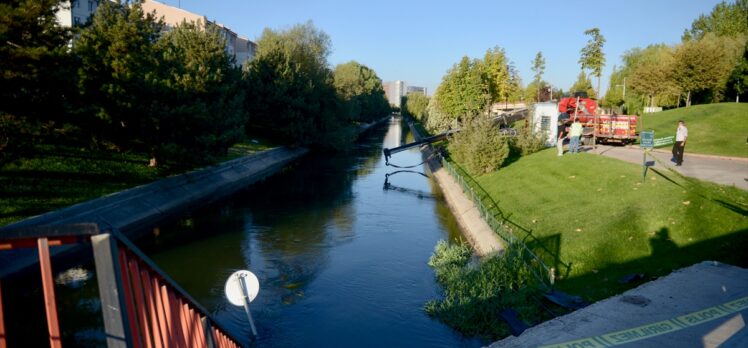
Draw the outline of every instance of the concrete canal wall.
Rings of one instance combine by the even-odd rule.
[[[427,162],[435,180],[440,187],[444,195],[445,200],[456,219],[464,235],[477,255],[481,257],[496,253],[502,252],[504,248],[498,236],[481,217],[480,213],[472,200],[466,196],[458,182],[441,166],[441,162],[435,158]],[[407,123],[417,142],[422,137],[418,130],[411,123]],[[424,156],[431,157],[433,150],[431,146],[426,146],[421,149]]]

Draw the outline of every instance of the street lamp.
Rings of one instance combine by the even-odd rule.
[[[625,103],[626,85],[626,77],[624,77],[623,84],[621,85],[619,84],[616,85],[616,87],[620,87],[622,86],[623,88],[622,98],[624,103],[624,109],[625,107]]]

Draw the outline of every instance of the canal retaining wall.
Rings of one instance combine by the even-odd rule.
[[[421,150],[424,156],[431,158],[427,162],[435,180],[439,186],[449,207],[456,219],[465,237],[471,245],[476,254],[481,257],[502,252],[504,247],[499,238],[481,216],[479,211],[471,199],[466,196],[458,182],[441,166],[441,162],[437,159],[431,156],[434,150],[431,146],[424,146]],[[407,123],[417,142],[422,138],[420,132],[409,122]]]

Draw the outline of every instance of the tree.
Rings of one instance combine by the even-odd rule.
[[[225,155],[229,147],[244,137],[244,125],[247,119],[244,107],[244,96],[241,83],[241,72],[235,67],[233,57],[229,55],[225,49],[225,41],[214,27],[201,28],[197,23],[182,23],[159,39],[157,46],[163,71],[161,95],[153,103],[157,120],[152,151],[158,159],[167,159],[176,165],[187,166],[211,163],[218,156]]]
[[[743,57],[733,70],[728,80],[727,87],[727,92],[729,96],[735,95],[736,99],[735,100],[739,103],[741,95],[744,99],[748,99],[748,42],[743,49]]]
[[[678,87],[687,94],[686,105],[690,107],[694,92],[698,94],[703,101],[718,101],[722,98],[727,81],[736,64],[739,60],[746,40],[740,37],[735,38],[729,37],[718,37],[708,32],[701,40],[693,40],[682,43],[675,49],[674,56],[675,60],[673,72],[673,80]]]
[[[597,77],[598,81],[596,90],[600,91],[600,79],[602,74],[602,70],[605,64],[605,57],[602,49],[605,43],[605,38],[600,33],[599,28],[593,28],[585,31],[585,35],[591,36],[586,45],[581,51],[581,56],[579,62],[583,70],[586,69],[590,70],[593,76]]]
[[[461,131],[455,134],[450,141],[448,146],[450,154],[455,160],[464,165],[468,172],[474,175],[481,175],[498,170],[502,165],[508,156],[510,151],[509,139],[503,135],[490,119],[480,117],[465,122],[462,126]]]
[[[671,79],[674,60],[672,50],[665,46],[660,49],[654,50],[645,55],[632,72],[629,81],[629,85],[632,90],[648,97],[649,101],[649,106],[655,106],[655,96],[665,94],[669,91],[677,90]]]
[[[511,72],[509,68],[509,63],[504,50],[497,46],[485,52],[483,62],[479,66],[483,68],[484,78],[488,91],[489,97],[487,108],[493,103],[503,100],[509,93],[512,87],[510,84],[510,76]]]
[[[65,98],[74,86],[67,49],[67,45],[70,35],[68,30],[60,27],[57,23],[56,14],[61,6],[61,0],[7,0],[0,4],[0,80],[0,164],[7,160],[12,160],[31,151],[32,145],[48,134],[51,128],[58,127],[66,111]]]
[[[404,114],[412,117],[419,121],[424,122],[427,118],[427,108],[430,101],[428,97],[422,93],[409,93],[405,98],[405,103],[403,104],[403,108]]]
[[[452,118],[461,122],[472,119],[486,110],[487,106],[491,100],[489,87],[484,81],[482,62],[478,60],[472,60],[465,55],[460,62],[452,67],[443,78],[441,83],[434,96],[439,106],[440,110]],[[500,88],[494,85],[494,88]]]
[[[374,71],[366,66],[353,61],[336,66],[334,73],[334,84],[338,94],[345,105],[346,112],[349,116],[351,121],[357,122],[360,121],[367,122],[382,117],[387,114],[389,110],[389,106],[384,93],[381,80]]]
[[[683,41],[698,40],[702,38],[708,33],[712,33],[718,36],[737,36],[741,34],[748,34],[748,0],[738,0],[731,4],[724,1],[715,6],[709,15],[701,15],[692,23],[691,28],[686,30],[682,36]]]
[[[594,89],[590,80],[584,72],[585,71],[580,71],[577,79],[570,89],[570,93],[585,92],[589,98],[596,98],[596,94]]]
[[[334,77],[327,60],[331,47],[329,36],[314,26],[310,21],[284,30],[273,30],[266,28],[257,42],[258,46],[256,57],[249,66],[247,73],[247,99],[246,106],[250,114],[249,128],[274,137],[285,143],[327,148],[341,147],[352,139],[354,134],[347,117],[341,110],[334,83]]]
[[[90,25],[84,29],[73,47],[73,51],[80,60],[78,72],[80,120],[79,124],[90,134],[95,144],[112,144],[121,150],[134,149],[140,151],[150,151],[154,149],[155,131],[158,126],[158,114],[154,113],[153,103],[156,95],[160,95],[160,61],[154,45],[163,28],[163,24],[155,20],[153,14],[144,13],[139,2],[128,4],[103,1],[97,10]]]
[[[540,91],[542,88],[542,76],[544,72],[545,68],[545,60],[543,57],[542,52],[537,52],[536,56],[532,63],[532,70],[534,73],[534,81],[537,91],[537,96],[536,101],[540,102]]]

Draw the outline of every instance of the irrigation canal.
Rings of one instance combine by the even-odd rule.
[[[397,170],[384,164],[381,147],[394,147],[414,140],[408,129],[397,118],[365,133],[350,154],[326,156],[312,154],[280,173],[235,195],[219,205],[206,207],[183,219],[160,227],[152,234],[136,242],[160,267],[215,316],[223,326],[237,336],[248,338],[251,331],[242,308],[233,306],[224,298],[224,284],[229,275],[239,269],[249,269],[259,277],[261,290],[251,306],[260,337],[253,344],[259,347],[349,347],[353,346],[472,347],[488,343],[465,337],[426,315],[422,308],[428,300],[439,297],[441,291],[427,262],[438,240],[447,239],[455,242],[460,238],[457,225],[449,209],[439,196],[438,186],[422,175],[407,172],[388,176],[393,189],[384,189],[386,175]],[[93,266],[82,265],[57,276],[57,292],[63,343],[69,346],[97,346],[103,344],[101,315]],[[7,321],[10,345],[31,346],[47,339],[33,333],[45,328],[43,307],[39,301],[38,274],[3,287],[3,297],[15,299],[6,303],[7,313],[20,320]],[[391,161],[403,165],[420,163],[422,159],[417,148],[394,155]]]

